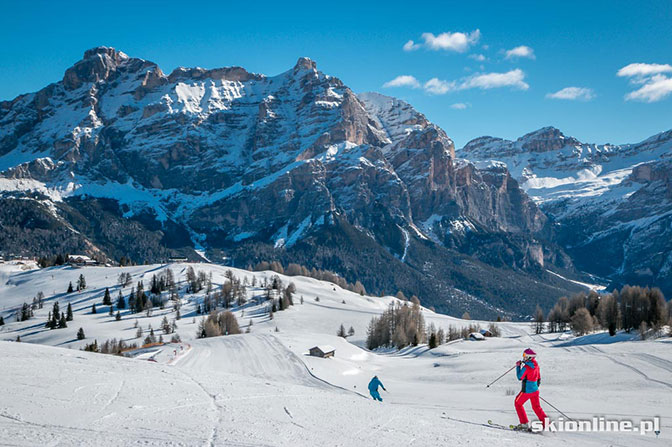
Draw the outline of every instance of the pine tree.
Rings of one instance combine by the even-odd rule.
[[[437,347],[437,336],[435,332],[432,332],[429,338],[429,342],[428,345],[429,349],[433,349]]]
[[[57,328],[59,324],[60,312],[58,301],[53,304],[52,312],[50,313],[50,317],[47,323],[46,327],[53,329]]]
[[[117,309],[125,309],[126,307],[126,302],[122,294],[121,290],[120,290],[118,295],[117,302]]]
[[[95,302],[92,306],[91,312],[92,314],[96,314],[97,312]]]
[[[348,336],[353,336],[355,333],[355,331],[353,327],[351,326],[348,331]]]
[[[86,338],[85,335],[83,328],[80,327],[77,333],[77,339],[80,340],[84,340]]]
[[[4,319],[1,315],[0,317],[0,326],[3,326],[5,324]]]
[[[69,293],[73,293],[73,287],[72,282],[69,282],[69,285],[66,293],[71,294]]]
[[[111,298],[109,290],[109,288],[106,288],[105,291],[102,304],[107,306],[111,305]]]
[[[113,310],[113,306],[109,306],[108,316],[109,314],[109,316],[113,316],[114,315]]]
[[[68,303],[66,321],[72,321],[73,319],[73,313],[71,303]]]
[[[337,332],[337,336],[341,337],[346,338],[346,332],[343,324],[341,324]]]
[[[31,315],[31,310],[30,306],[26,303],[24,302],[21,308],[20,316],[19,320],[22,321],[26,321],[30,319]]]
[[[115,319],[116,321],[120,321],[121,320],[121,316],[120,311],[117,311],[116,316],[115,314]]]
[[[77,282],[77,290],[80,291],[86,289],[86,282],[85,278],[83,274],[80,274],[79,278]]]
[[[66,317],[62,314],[58,324],[58,328],[67,328],[67,321]]]
[[[136,333],[136,338],[142,338],[144,334],[144,333],[141,327],[138,327]]]

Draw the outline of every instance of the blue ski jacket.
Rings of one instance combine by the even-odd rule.
[[[386,389],[385,388],[381,381],[376,377],[373,377],[369,383],[368,386],[369,392],[373,392],[377,391],[379,386],[383,388],[384,391]]]

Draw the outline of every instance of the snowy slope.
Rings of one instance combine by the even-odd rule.
[[[0,329],[0,339],[10,340],[20,333],[23,341],[71,347],[66,349],[0,341],[0,372],[5,383],[0,413],[0,444],[27,445],[38,443],[117,445],[292,445],[387,446],[464,444],[485,445],[670,445],[672,403],[666,397],[672,387],[672,359],[670,339],[642,342],[620,337],[616,343],[597,334],[576,339],[566,334],[531,335],[528,323],[499,323],[504,337],[483,341],[454,341],[429,352],[424,345],[403,350],[370,352],[362,348],[366,326],[372,316],[380,314],[394,298],[361,296],[310,278],[280,276],[283,281],[296,283],[295,305],[269,320],[253,302],[243,309],[234,309],[242,326],[251,316],[253,323],[250,334],[195,340],[189,309],[199,296],[184,295],[183,319],[177,322],[185,351],[175,359],[171,353],[178,345],[159,347],[165,351],[147,363],[146,356],[130,359],[78,351],[73,327],[84,326],[88,337],[133,337],[132,317],[116,322],[104,315],[86,315],[88,303],[102,300],[102,288],[115,280],[120,268],[89,267],[80,269],[58,268],[9,273],[0,287],[0,305],[7,307],[40,290],[58,290],[68,278],[84,274],[91,290],[73,297],[56,296],[60,301],[77,303],[74,320],[68,329],[45,331],[35,325],[43,320],[41,313],[27,323],[10,322]],[[637,420],[658,415],[663,419],[660,440],[651,435],[597,433],[532,435],[502,431],[481,425],[490,419],[506,424],[516,422],[511,394],[520,387],[511,373],[488,390],[485,385],[507,369],[527,346],[537,350],[543,375],[542,396],[571,417],[588,418],[594,415]],[[382,405],[366,398],[366,383],[376,373],[388,389]],[[471,323],[424,310],[426,321],[444,328]],[[336,347],[336,356],[328,360],[306,356],[309,348],[322,343]],[[213,282],[222,283],[226,267],[194,263],[194,268],[213,273]],[[148,278],[164,265],[123,268],[134,276]],[[355,328],[355,336],[345,340],[334,335],[340,323]],[[232,270],[236,276],[270,277],[275,273]],[[137,317],[144,328],[150,321],[157,327],[160,314],[149,318],[142,314]],[[170,265],[180,280],[187,264]],[[551,407],[543,405],[552,419],[560,416]],[[249,287],[249,299],[257,293]]]

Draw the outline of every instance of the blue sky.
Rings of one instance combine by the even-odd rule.
[[[319,70],[338,77],[356,92],[375,91],[402,98],[446,130],[459,147],[471,139],[485,134],[511,138],[550,124],[586,142],[613,143],[636,142],[672,126],[672,1],[501,2],[346,2],[169,2],[66,2],[3,2],[0,36],[0,100],[9,100],[22,93],[32,92],[61,79],[65,69],[79,60],[86,49],[100,45],[114,46],[132,56],[153,60],[167,73],[178,66],[218,67],[236,65],[271,76],[291,68],[300,55],[316,60]]]

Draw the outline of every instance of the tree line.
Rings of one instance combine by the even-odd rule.
[[[600,328],[607,330],[612,337],[621,329],[628,333],[637,329],[644,338],[652,328],[656,333],[667,324],[670,324],[672,333],[672,304],[666,302],[663,294],[659,288],[654,288],[626,285],[620,291],[616,289],[610,293],[602,294],[592,291],[588,294],[580,293],[570,297],[561,297],[545,317],[542,309],[538,306],[535,313],[533,327],[535,333],[540,333],[546,330],[550,332],[561,332],[570,328],[576,335],[584,335]]]

